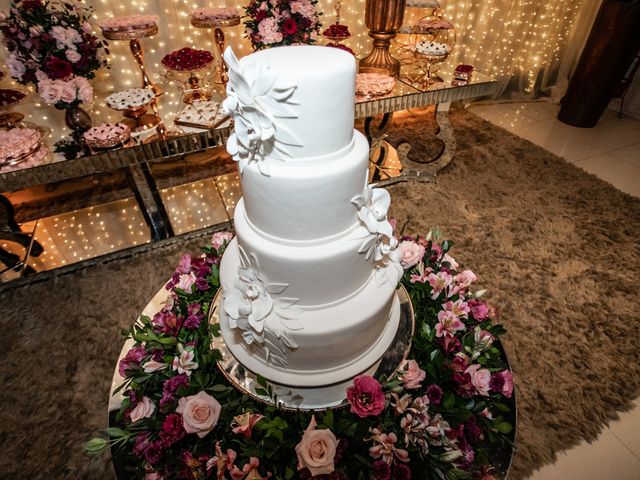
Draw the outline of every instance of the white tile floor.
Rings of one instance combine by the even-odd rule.
[[[470,111],[491,122],[548,150],[608,182],[624,192],[640,197],[640,121],[628,117],[618,118],[617,113],[610,110],[606,111],[595,128],[583,129],[569,126],[555,119],[560,106],[541,102],[472,106]],[[634,410],[620,414],[620,419],[611,423],[593,443],[583,442],[577,446],[559,454],[556,464],[546,466],[534,473],[530,480],[640,480],[640,399],[636,399]]]

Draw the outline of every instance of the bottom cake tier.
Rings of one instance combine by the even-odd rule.
[[[394,339],[399,324],[400,310],[395,284],[375,280],[373,274],[364,287],[355,295],[340,303],[312,310],[300,309],[293,315],[289,315],[286,309],[288,302],[277,294],[267,294],[269,284],[266,279],[260,279],[258,271],[251,292],[264,291],[266,296],[258,303],[244,303],[241,308],[248,307],[249,317],[259,309],[265,312],[265,305],[270,305],[270,311],[261,318],[252,317],[249,321],[255,330],[244,329],[247,325],[231,318],[225,312],[225,300],[227,309],[234,308],[233,296],[237,290],[239,269],[243,271],[244,278],[251,275],[241,263],[241,253],[235,238],[226,249],[220,268],[220,277],[223,290],[223,304],[220,309],[220,322],[222,335],[230,352],[247,370],[264,377],[271,382],[284,386],[317,388],[335,385],[348,381],[356,376],[373,370]],[[286,348],[277,348],[283,337]],[[256,327],[261,335],[255,334]]]

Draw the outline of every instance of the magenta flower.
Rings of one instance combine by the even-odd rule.
[[[438,405],[441,403],[444,393],[441,387],[435,384],[427,386],[426,394],[429,399],[429,402],[434,405]]]
[[[506,397],[511,398],[514,389],[513,382],[512,372],[508,370],[504,370],[493,374],[491,378],[491,390],[497,393],[500,393]]]
[[[143,359],[147,356],[147,350],[143,347],[134,347],[128,351],[125,357],[120,360],[119,365],[118,371],[121,376],[124,377],[126,376],[126,371],[129,370],[140,368],[140,364]]]
[[[391,467],[383,460],[376,460],[373,464],[373,468],[374,480],[391,480]]]
[[[361,418],[380,415],[385,407],[385,396],[382,390],[380,383],[371,376],[363,375],[355,378],[353,385],[347,389],[347,399],[351,407],[351,413],[355,414]]]
[[[180,274],[186,274],[190,273],[191,269],[191,259],[192,261],[191,255],[187,254],[186,254],[181,257],[181,258],[177,268],[176,267],[176,271]]]
[[[195,329],[199,328],[201,322],[204,317],[204,313],[201,311],[202,305],[199,303],[193,303],[188,305],[187,309],[188,311],[188,315],[184,323],[184,327],[187,329]]]
[[[183,427],[182,415],[175,413],[170,413],[165,419],[162,424],[162,430],[159,434],[165,448],[169,447],[173,444],[180,440],[185,436],[186,432]]]
[[[489,309],[485,303],[480,301],[476,299],[471,299],[468,303],[470,308],[470,312],[474,319],[479,322],[485,320],[489,315]]]
[[[438,312],[438,322],[436,325],[436,337],[450,336],[451,337],[455,336],[456,332],[460,331],[465,329],[465,326],[452,311],[443,311]]]
[[[163,384],[163,394],[160,403],[161,408],[163,408],[169,403],[175,400],[175,393],[182,387],[187,387],[189,383],[188,377],[183,374],[167,379]]]

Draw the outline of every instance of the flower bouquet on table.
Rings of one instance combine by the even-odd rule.
[[[410,294],[415,310],[416,328],[409,359],[392,376],[379,378],[363,375],[356,378],[346,392],[347,408],[310,412],[284,410],[253,400],[231,386],[215,365],[222,355],[211,347],[211,337],[220,335],[218,325],[206,321],[219,284],[219,262],[232,234],[217,232],[200,257],[184,256],[167,286],[168,297],[161,310],[151,318],[142,316],[126,335],[135,343],[119,363],[119,373],[126,379],[119,389],[124,397],[117,415],[118,426],[112,425],[103,437],[93,438],[85,446],[93,454],[111,446],[127,458],[138,478],[151,479],[329,479],[490,479],[504,475],[506,465],[496,465],[494,452],[512,449],[512,376],[496,342],[505,329],[493,323],[495,311],[479,298],[481,292],[472,293],[471,286],[476,278],[471,271],[461,269],[449,253],[451,242],[439,240],[434,234],[414,238],[404,237],[397,247],[405,270],[402,282]],[[260,377],[258,394],[273,396],[271,386]]]
[[[0,30],[3,35],[3,41],[9,52],[7,63],[11,76],[22,84],[34,84],[45,102],[66,111],[65,118],[67,125],[72,131],[73,142],[78,143],[77,150],[82,150],[81,134],[91,127],[91,119],[88,113],[80,108],[80,103],[89,103],[92,99],[93,93],[88,80],[95,77],[95,71],[106,66],[107,44],[101,41],[93,34],[89,20],[92,14],[92,9],[78,2],[65,2],[50,0],[23,0],[12,2],[8,13],[0,13],[3,20]]]
[[[314,44],[321,31],[320,14],[316,8],[319,0],[251,0],[245,11],[248,18],[245,22],[245,33],[250,40],[253,48],[257,50],[269,47],[300,44]]]

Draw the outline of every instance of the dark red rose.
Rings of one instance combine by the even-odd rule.
[[[263,20],[267,15],[265,11],[261,10],[259,10],[256,15],[255,17],[257,22],[259,22]]]
[[[383,460],[378,460],[373,463],[373,472],[375,480],[390,480],[391,476],[391,470],[389,465]]]
[[[289,18],[284,21],[283,26],[283,32],[288,35],[292,35],[296,33],[298,29],[298,26],[296,22],[293,18]]]
[[[43,6],[43,4],[41,0],[24,0],[22,3],[22,8],[26,10],[33,10]]]
[[[72,74],[73,68],[71,62],[55,57],[49,56],[51,57],[47,57],[45,64],[45,73],[47,73],[51,79],[64,79]]]

